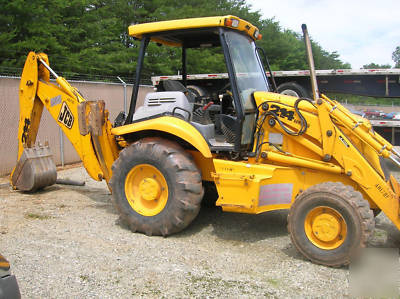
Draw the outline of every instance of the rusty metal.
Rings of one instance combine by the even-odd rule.
[[[24,148],[23,152],[14,170],[11,181],[14,188],[23,191],[33,191],[55,184],[57,177],[56,166],[52,157],[49,146],[37,146],[30,148]]]
[[[87,122],[87,113],[88,113],[86,108],[87,106],[87,102],[81,102],[83,103],[79,103],[77,107],[78,117],[78,122],[80,134],[83,136],[86,136],[89,132],[89,130]]]
[[[86,101],[78,105],[78,119],[80,134],[84,136],[88,134],[89,132],[93,135],[98,136],[102,136],[102,127],[104,123],[105,102],[101,100],[99,101]]]
[[[105,102],[101,100],[97,101],[87,101],[87,105],[90,106],[90,112],[88,116],[88,123],[89,129],[93,137],[94,136],[102,136],[102,129],[104,124],[105,116],[104,118],[105,108]]]

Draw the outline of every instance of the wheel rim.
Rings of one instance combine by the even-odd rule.
[[[286,95],[297,97],[299,98],[300,97],[298,93],[296,91],[289,89],[287,89],[282,91],[279,93]]]
[[[322,249],[335,249],[341,246],[346,238],[347,234],[347,225],[344,219],[340,213],[336,210],[330,207],[325,206],[321,206],[313,209],[307,214],[304,224],[305,232],[309,240],[316,246]]]
[[[131,169],[126,177],[125,184],[125,192],[127,200],[134,211],[144,216],[153,216],[159,214],[164,208],[168,199],[168,185],[162,173],[154,166],[147,164],[140,164]]]

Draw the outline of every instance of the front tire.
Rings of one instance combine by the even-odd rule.
[[[349,264],[352,258],[358,255],[361,248],[365,247],[375,225],[373,214],[367,201],[363,199],[362,195],[351,187],[338,183],[329,182],[316,185],[309,188],[298,196],[291,208],[288,217],[288,229],[293,243],[298,250],[307,258],[316,263],[328,266],[338,267]]]
[[[119,157],[113,164],[113,174],[110,183],[112,190],[112,196],[114,204],[119,212],[121,220],[129,226],[130,230],[152,235],[161,235],[166,236],[180,231],[187,227],[197,215],[200,209],[200,205],[203,194],[203,190],[200,172],[189,154],[184,151],[180,146],[170,141],[159,138],[145,138],[134,143],[122,150]]]

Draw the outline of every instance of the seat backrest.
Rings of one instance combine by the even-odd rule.
[[[194,103],[195,101],[195,95],[182,84],[181,82],[173,80],[165,80],[167,81],[162,81],[163,87],[165,91],[179,91],[183,92],[186,96],[188,98],[189,102]]]

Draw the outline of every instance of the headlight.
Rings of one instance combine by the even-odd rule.
[[[262,36],[257,29],[256,31],[255,29],[253,36],[256,40],[260,40],[262,37]]]
[[[237,28],[239,25],[239,20],[235,19],[232,19],[232,27]]]
[[[236,28],[239,26],[240,21],[236,19],[225,19],[225,26]]]

